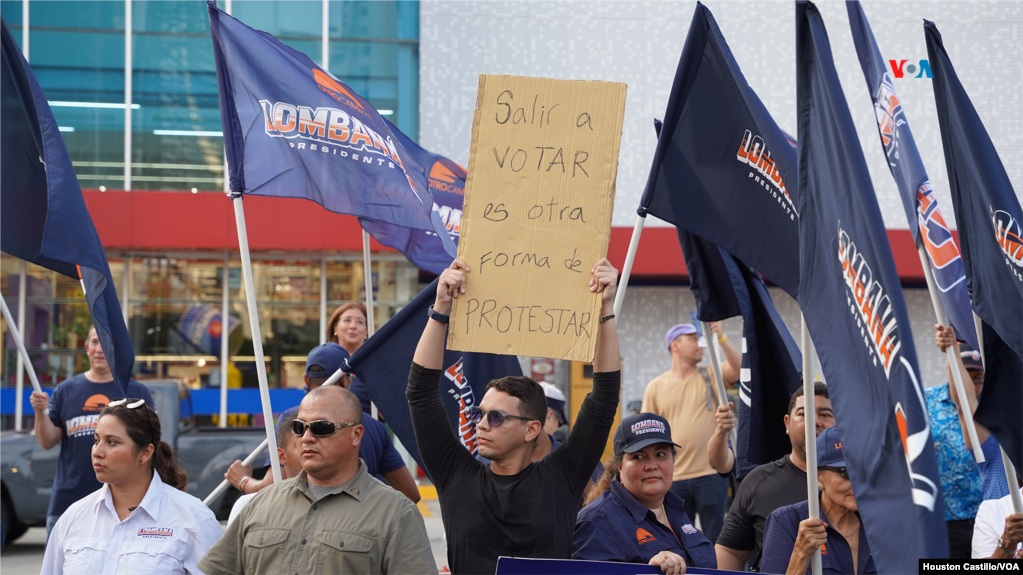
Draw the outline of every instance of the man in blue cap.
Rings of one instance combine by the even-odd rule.
[[[383,481],[415,502],[420,500],[418,486],[391,440],[383,423],[366,416],[363,421],[364,433],[359,449],[359,456],[365,463],[369,474]],[[350,356],[344,348],[337,343],[329,342],[312,349],[308,354],[304,377],[307,392],[320,386],[343,365]],[[236,459],[224,476],[243,494],[253,494],[273,483],[273,475],[267,471],[262,479],[251,478],[252,469]],[[290,415],[298,412],[299,407],[295,406],[286,410],[279,415],[278,424]],[[337,383],[347,389],[351,383],[350,377],[346,376]],[[271,465],[268,453],[264,466],[268,469]]]
[[[691,513],[698,515],[705,535],[712,541],[716,540],[722,528],[727,500],[728,481],[711,467],[707,445],[717,425],[715,415],[718,402],[713,372],[699,366],[703,358],[703,352],[696,327],[692,324],[678,324],[666,333],[665,344],[671,356],[671,369],[648,383],[644,394],[641,411],[655,413],[667,419],[674,430],[673,441],[681,446],[674,460],[672,493],[684,500]],[[725,360],[721,370],[725,387],[732,387],[738,379],[741,366],[741,355],[727,340],[718,322],[711,322],[709,336],[718,338]]]

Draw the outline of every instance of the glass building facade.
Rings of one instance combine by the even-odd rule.
[[[223,191],[224,187],[224,157],[217,84],[206,3],[200,0],[114,1],[33,1],[1,0],[0,12],[22,50],[28,45],[28,59],[59,123],[83,189],[102,189]],[[218,4],[250,27],[268,32],[323,66],[365,98],[413,140],[418,140],[419,2],[393,1],[273,1],[235,0]],[[26,5],[29,26],[23,25]]]
[[[207,8],[205,1],[1,1],[0,14],[30,63],[56,117],[83,190],[149,192],[223,193],[225,171],[218,93]],[[108,248],[108,257],[136,353],[135,375],[139,378],[181,378],[192,387],[220,386],[221,353],[194,337],[190,317],[222,311],[224,289],[228,290],[229,330],[229,388],[257,386],[251,333],[237,252]],[[255,29],[264,30],[321,65],[368,100],[413,140],[418,140],[419,2],[377,1],[219,1],[219,6]],[[364,267],[359,252],[252,252],[253,270],[264,354],[271,387],[302,387],[305,356],[327,331],[322,325],[339,304],[365,299]],[[89,369],[83,342],[91,320],[79,282],[29,263],[25,270],[25,341],[44,388]],[[419,271],[397,252],[373,255],[372,271],[377,328],[419,291]],[[17,318],[22,261],[4,254],[0,261],[0,288]],[[4,331],[1,372],[3,388],[15,385],[16,347]]]

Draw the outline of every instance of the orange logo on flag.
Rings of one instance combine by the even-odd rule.
[[[357,99],[340,84],[321,70],[313,68],[314,78],[319,86],[326,91],[332,92],[336,99],[342,94],[351,101],[353,105],[361,111],[365,111]]]
[[[637,539],[639,545],[643,545],[645,543],[656,540],[657,539],[644,529],[639,528],[636,533]]]
[[[454,173],[440,162],[438,161],[433,164],[430,174],[428,178],[443,181],[449,183],[455,183],[457,178]]]

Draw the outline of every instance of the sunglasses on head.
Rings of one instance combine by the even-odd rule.
[[[359,425],[358,423],[350,422],[334,422],[326,420],[322,420],[307,422],[298,419],[294,419],[291,425],[291,429],[294,435],[301,437],[305,434],[306,429],[309,429],[313,436],[318,437],[325,437],[333,435],[342,429]]]
[[[472,423],[477,424],[486,416],[490,426],[496,428],[502,426],[506,419],[517,419],[525,421],[535,421],[535,419],[514,415],[508,414],[495,410],[485,410],[478,406],[472,406],[467,411],[467,417]]]
[[[843,478],[848,480],[849,478],[848,472],[846,467],[837,467],[823,466],[819,468],[830,471],[840,474],[839,475]]]
[[[128,409],[134,410],[145,406],[145,399],[129,398],[124,398],[112,401],[107,405],[110,407],[116,407],[123,406]],[[158,444],[160,439],[155,432],[149,413],[149,409],[145,409],[146,419],[151,431],[152,442],[154,446]]]

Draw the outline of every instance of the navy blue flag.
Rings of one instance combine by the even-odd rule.
[[[453,258],[456,252],[437,211],[423,169],[415,163],[371,104],[303,54],[285,45],[266,32],[256,31],[218,9],[212,0],[208,4],[220,99],[220,107],[232,196],[249,195],[302,198],[314,201],[330,211],[403,227],[406,233],[390,233],[377,240],[399,250],[407,249],[412,230],[426,230],[438,233],[446,252]]]
[[[47,99],[4,22],[2,28],[2,75],[0,81],[2,96],[2,150],[2,169],[0,173],[0,247],[6,253],[81,281],[90,313],[106,359],[121,393],[125,394],[134,364],[134,353],[114,286],[105,252],[85,203],[72,163]]]
[[[812,2],[796,3],[797,58],[797,101],[800,189],[800,267],[802,274],[798,300],[815,343],[839,424],[845,429],[844,444],[852,486],[878,573],[906,573],[918,570],[917,558],[947,558],[948,544],[939,476],[909,321],[897,271],[863,154],[835,67],[824,22]]]
[[[975,418],[991,430],[1018,470],[1023,468],[1023,424],[1020,417],[1020,408],[1023,404],[1023,262],[1023,211],[1011,182],[978,114],[956,74],[935,24],[925,21],[925,36],[933,78],[933,86],[950,187],[973,309],[986,325],[983,336],[986,363],[984,391]]]
[[[457,245],[459,235],[465,184],[466,170],[452,160],[425,150],[385,119],[384,120],[396,140],[426,174],[428,185],[437,209],[453,242]],[[420,269],[439,275],[454,260],[445,251],[442,242],[434,231],[416,230],[372,220],[362,219],[362,226],[384,245],[394,245],[406,240],[406,247],[399,250]]]
[[[728,270],[741,305],[743,321],[742,368],[740,373],[736,457],[737,477],[742,477],[756,466],[777,460],[791,451],[791,443],[783,425],[791,394],[801,387],[801,373],[802,357],[797,345],[777,311],[763,281],[756,272],[733,258]]]
[[[942,215],[911,131],[901,101],[896,92],[860,2],[856,0],[846,2],[853,39],[874,108],[883,152],[902,199],[910,230],[917,244],[925,247],[937,290],[949,319],[959,339],[967,342],[977,350],[978,346],[962,258],[951,232]]]
[[[426,326],[428,308],[435,302],[437,279],[406,305],[359,348],[343,369],[358,376],[366,385],[372,399],[404,446],[421,466],[425,470],[418,448],[405,393],[416,347]],[[445,350],[444,369],[439,391],[448,414],[453,432],[473,455],[477,451],[475,425],[469,422],[466,415],[468,409],[482,400],[486,386],[492,380],[507,376],[521,376],[522,372],[516,356],[464,352]]]
[[[798,236],[796,201],[796,157],[793,147],[744,78],[709,9],[698,3],[678,66],[664,118],[663,135],[659,140],[639,211],[640,215],[651,214],[710,241],[761,272],[795,298],[799,283]]]
[[[764,283],[757,272],[721,248],[681,228],[676,228],[697,308],[696,317],[702,321],[718,321],[739,315],[743,317],[742,365],[740,373],[739,404],[735,407],[738,421],[735,451],[735,476],[740,479],[757,466],[777,459],[791,451],[791,444],[783,426],[779,424],[787,413],[788,399],[801,384],[801,355],[791,335],[776,310]],[[662,122],[655,119],[655,130],[660,137]]]

